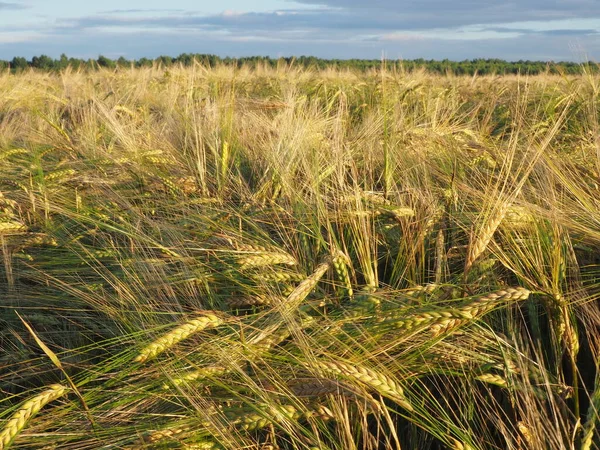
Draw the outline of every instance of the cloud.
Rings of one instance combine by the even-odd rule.
[[[180,9],[114,9],[112,10],[100,11],[100,14],[130,14],[153,13],[158,13],[156,12],[165,13],[181,13],[186,10]]]
[[[134,35],[144,32],[178,35],[183,39],[200,34],[203,39],[244,43],[279,42],[304,47],[302,54],[323,55],[322,45],[343,44],[354,47],[358,53],[357,43],[378,47],[380,52],[385,49],[411,45],[415,41],[436,42],[444,50],[447,41],[467,41],[472,42],[484,40],[496,43],[504,39],[523,41],[534,35],[542,37],[562,37],[561,48],[568,48],[574,39],[580,40],[577,44],[588,48],[600,34],[600,19],[597,28],[590,28],[597,23],[589,20],[575,19],[567,21],[523,22],[427,28],[417,23],[403,24],[396,15],[366,12],[362,15],[354,11],[329,6],[312,9],[291,9],[266,12],[244,12],[227,10],[220,14],[200,15],[190,13],[166,15],[98,15],[62,21],[51,32],[54,36],[83,33],[105,33]],[[564,51],[560,59],[574,59]],[[463,0],[461,4],[464,9],[468,3]],[[431,53],[435,50],[421,45]],[[429,53],[417,57],[429,57]],[[558,52],[553,52],[553,57],[558,56]],[[170,53],[179,53],[178,49]]]
[[[135,39],[121,34],[97,30],[88,30],[82,33],[58,35],[52,38],[28,42],[0,43],[0,59],[10,59],[17,54],[28,58],[44,53],[57,58],[63,52],[70,56],[95,59],[100,53],[112,57],[124,56],[128,58],[151,57],[184,53],[209,53],[235,57],[256,55],[287,56],[312,55],[325,58],[356,58],[379,59],[383,50],[389,59],[413,59],[417,58],[462,60],[476,58],[500,58],[510,60],[528,59],[533,60],[565,60],[584,61],[587,54],[600,56],[600,40],[595,38],[581,41],[584,52],[577,49],[561,36],[530,35],[523,39],[445,40],[428,37],[406,41],[357,41],[350,44],[342,39],[331,40],[325,45],[317,39],[295,40],[271,39],[267,36],[248,40],[235,36],[219,36],[209,31],[198,31],[182,33],[171,33],[160,30],[139,32]]]
[[[539,28],[539,24],[554,23],[555,34],[572,35],[581,35],[600,30],[600,8],[590,6],[586,12],[582,5],[588,0],[569,0],[580,7],[571,9],[567,15],[559,15],[558,5],[564,2],[548,2],[556,7],[541,8],[519,15],[509,8],[510,2],[502,3],[496,2],[485,9],[489,0],[478,2],[463,0],[452,2],[437,0],[422,0],[422,3],[430,4],[436,14],[425,10],[412,0],[407,3],[415,7],[402,9],[393,2],[374,0],[374,8],[364,9],[360,6],[341,8],[340,4],[349,4],[353,1],[330,0],[331,6],[309,9],[291,9],[266,12],[242,12],[228,10],[220,14],[200,15],[191,13],[163,15],[96,15],[62,22],[61,27],[86,29],[103,27],[120,28],[132,27],[148,29],[192,30],[196,29],[215,30],[228,33],[278,33],[282,35],[290,34],[298,37],[303,34],[340,35],[357,38],[416,32],[425,32],[443,34],[450,32],[461,33],[492,32],[500,34],[527,34]],[[377,8],[387,4],[393,5],[385,13]],[[588,23],[585,30],[576,24],[584,20]],[[529,0],[529,9],[534,9],[531,3],[538,3],[538,0]],[[594,12],[599,18],[593,19]],[[506,24],[516,24],[511,27]],[[570,14],[573,18],[567,19]]]
[[[35,41],[44,37],[38,33],[34,32],[0,32],[0,44],[4,44],[25,43]]]
[[[183,52],[213,53],[230,56],[265,54],[273,56],[307,54],[324,57],[359,57],[378,58],[384,50],[392,58],[460,58],[491,57],[511,59],[535,59],[576,60],[580,57],[573,52],[574,43],[596,57],[600,46],[600,7],[595,0],[558,0],[551,2],[539,0],[456,0],[452,2],[445,0],[369,0],[296,0],[308,6],[263,12],[249,12],[230,10],[210,15],[175,9],[115,9],[84,17],[47,21],[44,28],[34,29],[46,37],[38,42],[38,53],[51,53],[45,49],[63,45],[58,54],[74,49],[74,54],[117,53],[130,57],[150,56],[163,54],[176,55]],[[32,31],[24,27],[20,31]]]
[[[506,33],[510,34],[527,35],[556,36],[563,36],[567,37],[572,36],[578,37],[599,35],[600,29],[582,29],[578,28],[568,29],[546,29],[539,30],[522,28],[500,27],[486,27],[481,30],[487,32],[492,32],[501,34]]]
[[[393,17],[400,20],[399,28],[405,28],[405,24],[412,24],[411,28],[420,29],[442,28],[482,24],[507,23],[521,21],[533,21],[560,20],[595,17],[600,19],[600,4],[595,0],[510,0],[506,1],[492,0],[407,0],[400,2],[396,0],[371,0],[367,2],[363,0],[294,0],[298,3],[342,9],[346,11],[351,11],[358,15],[375,17],[383,15]]]
[[[0,2],[0,10],[17,10],[26,9],[27,7],[23,5],[15,3],[9,2]]]

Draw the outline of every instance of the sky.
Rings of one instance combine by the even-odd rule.
[[[43,54],[57,58],[62,52],[72,57],[95,58],[99,56],[135,58],[165,55],[176,56],[182,53],[207,53],[234,57],[260,55],[275,57],[309,55],[326,58],[413,59],[417,58],[458,60],[478,58],[498,58],[510,60],[600,61],[600,0],[278,0],[99,0],[0,0],[0,59],[11,59],[15,56],[30,57]]]

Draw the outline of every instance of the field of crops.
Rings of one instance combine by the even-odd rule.
[[[0,450],[13,449],[524,449],[600,449],[600,76],[456,77],[382,70],[362,72],[294,68],[206,68],[187,67],[0,74]]]

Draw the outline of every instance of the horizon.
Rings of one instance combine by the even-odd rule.
[[[460,0],[451,3],[438,0],[408,1],[400,5],[391,0],[374,0],[365,8],[359,0],[258,0],[250,6],[242,0],[225,0],[217,5],[202,3],[200,7],[191,0],[172,0],[167,7],[157,0],[130,0],[124,4],[115,0],[105,0],[101,6],[57,0],[51,3],[40,0],[0,0],[0,59],[46,55],[56,59],[63,53],[75,58],[90,59],[102,55],[114,60],[122,56],[128,59],[153,58],[163,55],[175,56],[184,53],[210,54],[234,58],[261,55],[273,58],[309,56],[325,59],[367,59],[412,60],[416,59],[461,61],[479,59],[581,62],[598,59],[600,52],[600,7],[593,0],[563,0],[548,4],[539,0],[512,2]]]
[[[282,59],[295,61],[304,58],[314,58],[317,60],[326,62],[345,61],[388,62],[392,63],[413,62],[417,62],[422,61],[426,63],[430,62],[441,63],[446,61],[452,63],[463,63],[479,61],[496,61],[509,64],[531,63],[532,64],[570,64],[583,65],[587,64],[600,65],[600,61],[592,60],[583,61],[555,60],[508,60],[500,58],[473,58],[460,60],[456,59],[414,58],[410,59],[368,58],[323,58],[313,55],[306,55],[272,56],[256,54],[252,55],[235,57],[227,55],[219,55],[207,53],[182,53],[178,54],[164,54],[153,57],[143,56],[131,58],[127,58],[123,56],[128,62],[137,62],[143,60],[155,61],[163,57],[171,58],[174,60],[184,55],[190,55],[194,57],[210,57],[215,56],[221,60],[248,60],[254,58],[268,58],[274,61]],[[28,57],[20,55],[15,55],[9,58],[0,58],[1,62],[9,62],[14,59],[19,58],[24,58],[30,64],[33,58],[48,57],[58,62],[63,55],[69,59],[79,60],[84,62],[93,61],[97,62],[101,58],[107,58],[116,63],[117,63],[119,58],[109,58],[103,54],[99,54],[84,58],[82,58],[64,53],[57,56],[48,55],[43,53]]]

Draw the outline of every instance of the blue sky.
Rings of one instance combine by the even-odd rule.
[[[600,59],[600,0],[288,0],[223,0],[219,1],[163,0],[103,0],[94,2],[82,0],[0,0],[0,59],[45,54],[56,57],[62,53],[86,58],[99,56],[136,58],[164,55],[174,56],[185,52],[218,54],[224,56],[268,55],[273,56],[311,55],[330,58],[380,58],[382,54],[391,59],[403,58],[456,59],[487,58],[584,61]]]

